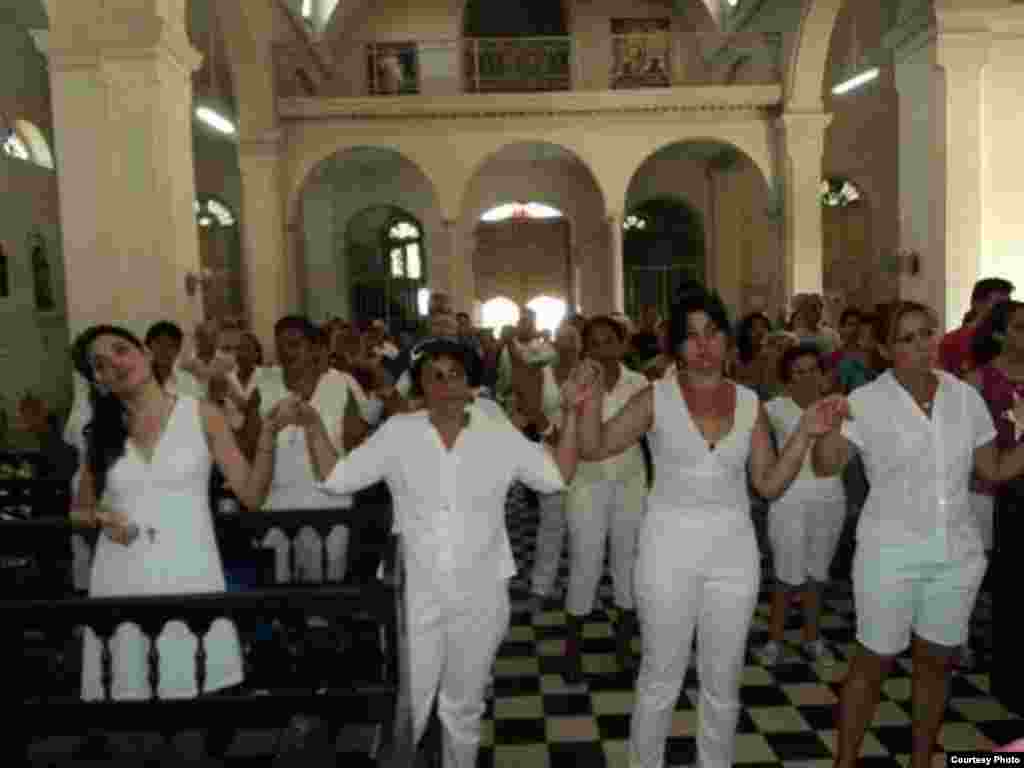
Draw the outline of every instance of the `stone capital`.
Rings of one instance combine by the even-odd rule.
[[[59,5],[59,11],[50,17],[48,52],[52,68],[66,70],[98,67],[103,60],[143,60],[163,57],[177,66],[183,74],[189,75],[200,67],[202,57],[189,40],[185,24],[185,6],[183,0],[173,0],[169,3],[158,0],[103,2],[96,0],[78,0]]]
[[[946,71],[947,77],[978,77],[982,68],[987,64],[992,44],[992,35],[988,30],[974,31],[944,30],[940,28],[937,38],[937,64]]]

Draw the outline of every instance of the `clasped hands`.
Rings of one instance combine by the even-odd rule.
[[[310,403],[293,395],[291,395],[276,403],[265,418],[264,423],[276,434],[286,427],[293,426],[304,428],[315,425],[320,416]]]

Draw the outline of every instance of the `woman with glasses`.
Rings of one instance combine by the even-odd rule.
[[[913,661],[912,699],[914,703],[912,768],[928,767],[943,718],[954,651],[966,640],[969,617],[987,564],[982,538],[968,498],[972,471],[997,485],[1024,472],[1024,449],[1019,442],[1011,451],[999,451],[997,433],[983,398],[972,386],[937,368],[938,346],[937,320],[931,309],[915,302],[900,302],[888,313],[881,348],[893,367],[849,396],[848,419],[816,443],[813,454],[814,469],[818,475],[835,476],[858,450],[871,485],[858,527],[853,576],[859,647],[851,662],[842,693],[836,766],[847,768],[855,766],[866,730],[873,718],[883,682],[899,654],[911,647]],[[1024,424],[1024,405],[1017,404],[1013,412]]]

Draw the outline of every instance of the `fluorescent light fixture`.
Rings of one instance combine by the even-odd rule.
[[[196,108],[196,117],[211,127],[220,132],[229,135],[233,135],[236,129],[232,122],[215,111],[207,107],[200,106]]]
[[[867,70],[835,86],[832,90],[833,95],[842,95],[856,89],[865,84],[878,78],[880,71],[878,67]]]

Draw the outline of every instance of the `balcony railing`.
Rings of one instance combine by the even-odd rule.
[[[498,92],[557,91],[571,89],[572,38],[567,37],[531,37],[527,38],[468,38],[464,40],[465,91],[479,93]]]

